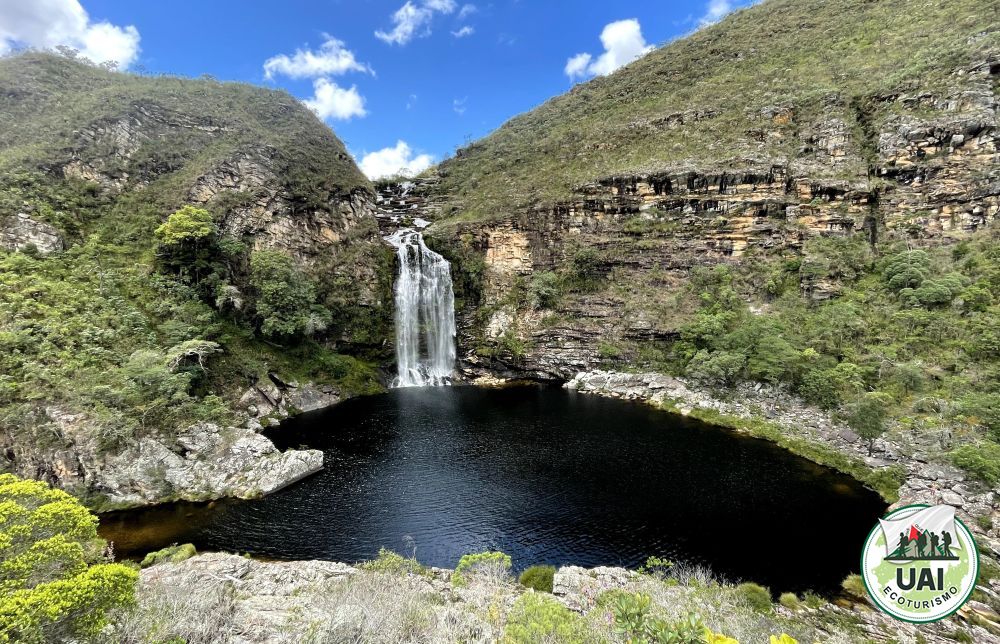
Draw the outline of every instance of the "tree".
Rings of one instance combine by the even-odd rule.
[[[166,222],[159,226],[154,233],[160,244],[160,254],[165,265],[173,271],[197,283],[211,265],[216,249],[216,236],[217,230],[210,213],[206,210],[187,205],[169,216]]]
[[[845,419],[849,427],[863,439],[867,441],[868,447],[868,455],[872,456],[874,440],[884,434],[886,430],[885,423],[887,415],[887,398],[884,394],[874,393],[869,393],[860,398],[850,409]]]
[[[325,329],[331,318],[329,311],[323,307],[315,304],[316,295],[313,282],[295,268],[292,258],[278,251],[260,250],[251,254],[251,284],[257,292],[256,307],[262,334],[272,337],[289,337],[301,334],[309,335]]]
[[[105,542],[96,535],[97,519],[72,496],[38,481],[20,479],[10,474],[0,474],[0,642],[46,642],[85,638],[97,634],[107,622],[108,610],[132,604],[138,575],[134,568],[104,561]]]

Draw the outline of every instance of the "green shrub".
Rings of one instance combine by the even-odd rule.
[[[470,576],[474,575],[480,572],[499,572],[503,574],[508,574],[512,564],[510,556],[502,552],[494,551],[481,552],[483,553],[467,554],[462,556],[452,575],[452,583],[456,585],[466,585]]]
[[[177,563],[193,557],[197,555],[197,551],[193,544],[187,543],[179,545],[173,545],[154,552],[148,553],[143,559],[140,565],[143,568],[162,563]]]
[[[528,293],[532,307],[538,309],[551,309],[557,304],[561,295],[561,287],[559,278],[554,272],[548,271],[533,274],[528,286]]]
[[[845,418],[846,424],[863,439],[867,441],[868,455],[872,456],[874,441],[886,431],[887,406],[890,402],[885,394],[875,392],[866,394],[857,401],[851,408]]]
[[[384,548],[380,548],[377,558],[363,563],[359,567],[366,570],[390,574],[405,574],[426,575],[429,570],[414,558],[407,558],[393,551]]]
[[[295,267],[291,257],[279,251],[257,250],[250,257],[251,283],[257,294],[256,308],[262,334],[271,337],[293,337],[301,335],[309,336],[326,329],[331,320],[331,312],[316,303],[315,285]]]
[[[993,484],[1000,482],[1000,445],[992,441],[986,440],[977,445],[963,445],[950,452],[951,459],[954,464],[988,483]]]
[[[803,596],[803,602],[809,609],[818,609],[827,604],[826,600],[821,596],[812,592],[807,591]]]
[[[742,583],[735,587],[736,593],[743,598],[752,609],[758,612],[764,613],[771,612],[773,608],[772,600],[770,592],[767,588],[751,582]]]
[[[780,595],[778,600],[781,605],[787,609],[795,611],[801,609],[802,603],[795,593],[785,592]]]
[[[860,575],[856,574],[849,575],[843,580],[841,585],[843,590],[848,594],[858,598],[867,598],[867,592],[863,581]]]
[[[590,642],[583,619],[556,600],[546,595],[533,592],[525,592],[515,603],[508,617],[503,640],[507,644],[536,644],[540,642],[555,642],[571,644]]]
[[[554,575],[556,571],[555,566],[547,565],[537,565],[529,567],[519,575],[519,583],[524,586],[538,591],[552,593],[553,587]]]
[[[134,568],[104,561],[102,555],[105,544],[96,533],[97,520],[73,496],[37,481],[19,479],[11,474],[0,474],[0,642],[18,642],[35,643],[83,639],[97,634],[106,624],[109,610],[132,605],[138,574]]]

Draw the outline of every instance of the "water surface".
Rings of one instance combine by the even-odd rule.
[[[702,564],[731,579],[750,579],[770,586],[774,591],[835,590],[844,576],[856,569],[862,542],[886,504],[853,479],[786,452],[772,444],[656,410],[646,405],[579,394],[554,387],[529,386],[500,389],[453,387],[398,389],[382,395],[351,400],[331,409],[294,418],[269,434],[281,448],[308,446],[325,451],[324,471],[258,501],[174,505],[102,516],[102,534],[114,541],[119,554],[134,554],[174,542],[192,542],[201,549],[218,549],[280,559],[324,559],[352,562],[374,557],[381,546],[415,556],[423,563],[452,568],[463,553],[497,549],[512,555],[516,569],[539,563],[638,567],[650,554],[689,564]]]

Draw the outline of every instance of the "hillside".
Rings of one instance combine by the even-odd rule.
[[[998,118],[1000,67],[1000,4],[981,1],[947,3],[765,0],[521,115],[443,163],[418,186],[437,221],[427,232],[431,244],[454,262],[464,370],[471,375],[571,379],[581,372],[597,370],[676,375],[724,400],[745,397],[747,386],[771,392],[762,421],[774,420],[776,402],[788,396],[831,417],[848,441],[834,437],[835,447],[858,452],[860,467],[842,465],[895,499],[900,481],[889,467],[931,461],[957,463],[994,485],[1000,477],[1000,366],[996,332],[1000,325],[1000,178]],[[783,423],[794,428],[813,413],[804,411]]]
[[[28,53],[0,59],[0,248],[13,253],[0,253],[0,467],[74,489],[98,504],[250,493],[256,482],[243,480],[254,461],[234,463],[226,450],[244,436],[245,428],[219,434],[219,426],[265,423],[293,409],[379,388],[371,362],[384,358],[383,340],[391,330],[392,255],[381,243],[373,214],[374,192],[334,134],[291,95],[240,84],[117,73],[51,54]],[[192,463],[233,469],[223,473],[182,474]],[[180,473],[161,472],[163,459],[177,459]],[[210,422],[192,435],[185,428],[197,422]]]
[[[657,50],[606,77],[599,77],[510,120],[490,135],[462,149],[440,166],[441,192],[449,198],[446,213],[459,219],[492,219],[511,208],[573,200],[592,183],[618,176],[717,171],[767,173],[774,164],[788,167],[790,174],[824,182],[864,182],[880,142],[871,136],[888,121],[925,116],[936,109],[931,98],[963,91],[967,79],[955,73],[997,64],[994,55],[1000,42],[997,20],[1000,4],[993,0],[960,0],[946,4],[919,0],[880,2],[868,0],[767,0]]]

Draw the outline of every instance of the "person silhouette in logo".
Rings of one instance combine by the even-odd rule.
[[[943,543],[941,548],[942,554],[949,557],[952,556],[951,549],[952,537],[948,531],[943,531],[942,535],[942,539]]]
[[[899,539],[898,543],[897,556],[902,557],[906,556],[909,543],[909,540],[905,532],[900,532]]]
[[[927,535],[925,531],[918,532],[917,541],[917,557],[925,557],[925,549],[927,545]]]
[[[930,532],[931,556],[938,556],[939,552],[939,548],[938,548],[940,537],[936,533]]]

